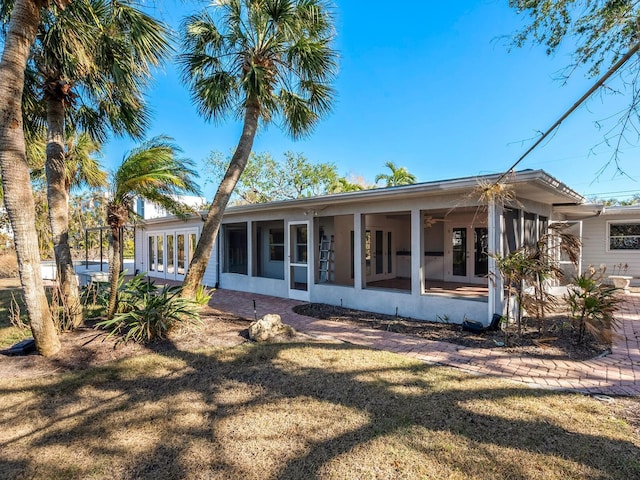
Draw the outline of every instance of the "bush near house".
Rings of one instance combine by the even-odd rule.
[[[180,297],[182,287],[170,286],[165,285],[160,287],[144,274],[139,274],[123,286],[119,296],[118,313],[113,318],[96,323],[96,327],[105,329],[110,331],[107,337],[118,336],[121,342],[147,343],[157,339],[164,339],[170,331],[182,324],[197,324],[201,322],[199,312],[200,305],[196,300]]]
[[[591,268],[589,272],[573,278],[573,286],[565,298],[570,308],[575,327],[577,331],[579,343],[585,343],[587,332],[600,341],[611,343],[611,328],[618,323],[614,315],[621,299],[616,293],[620,290],[603,282],[604,269],[598,270]]]

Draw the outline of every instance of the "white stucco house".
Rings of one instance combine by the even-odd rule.
[[[611,209],[606,213],[594,211],[598,206],[584,205],[585,199],[566,185],[541,170],[524,170],[510,176],[513,198],[505,205],[497,203],[481,205],[478,199],[478,186],[495,182],[500,175],[462,178],[261,204],[228,207],[204,279],[206,286],[243,291],[431,320],[444,320],[458,323],[468,319],[488,324],[494,314],[503,312],[503,289],[488,252],[507,252],[538,239],[551,222],[571,222],[584,238],[583,259],[593,264],[598,250],[602,255],[596,262],[615,262],[631,253],[640,257],[640,249],[619,251],[618,229],[612,227],[640,217],[632,212],[619,217]],[[170,216],[146,220],[144,229],[136,228],[135,269],[154,277],[175,280],[183,280],[201,231],[202,220],[195,216],[186,221]],[[609,225],[609,240],[596,231]],[[640,275],[640,259],[633,259],[633,268]]]

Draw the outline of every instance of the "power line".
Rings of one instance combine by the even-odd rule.
[[[586,194],[589,195],[593,196],[604,195],[624,195],[628,196],[629,195],[640,194],[640,189],[635,189],[637,190],[616,191],[606,192],[598,192]]]
[[[640,50],[640,42],[636,44],[607,71],[588,91],[565,112],[549,129],[544,132],[540,138],[523,154],[519,158],[507,171],[500,176],[496,182],[497,185],[527,156],[573,112],[599,88],[623,65],[636,53]]]

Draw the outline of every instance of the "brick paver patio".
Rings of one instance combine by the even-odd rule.
[[[583,393],[632,396],[640,395],[640,294],[627,295],[619,311],[620,324],[610,355],[586,361],[543,359],[517,356],[503,351],[464,347],[444,342],[432,341],[408,335],[360,327],[298,315],[292,311],[292,307],[303,302],[249,293],[219,289],[215,293],[210,304],[215,308],[248,318],[254,318],[254,299],[256,307],[255,315],[259,318],[268,313],[278,313],[284,322],[316,339],[337,340],[371,348],[391,351],[427,362],[459,368],[473,373],[500,377],[527,384],[533,387],[579,391]]]

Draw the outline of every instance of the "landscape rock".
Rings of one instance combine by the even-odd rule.
[[[295,330],[290,326],[283,323],[279,314],[267,314],[262,318],[254,322],[250,325],[248,330],[250,339],[256,342],[265,342],[284,337],[291,337],[295,335]]]

